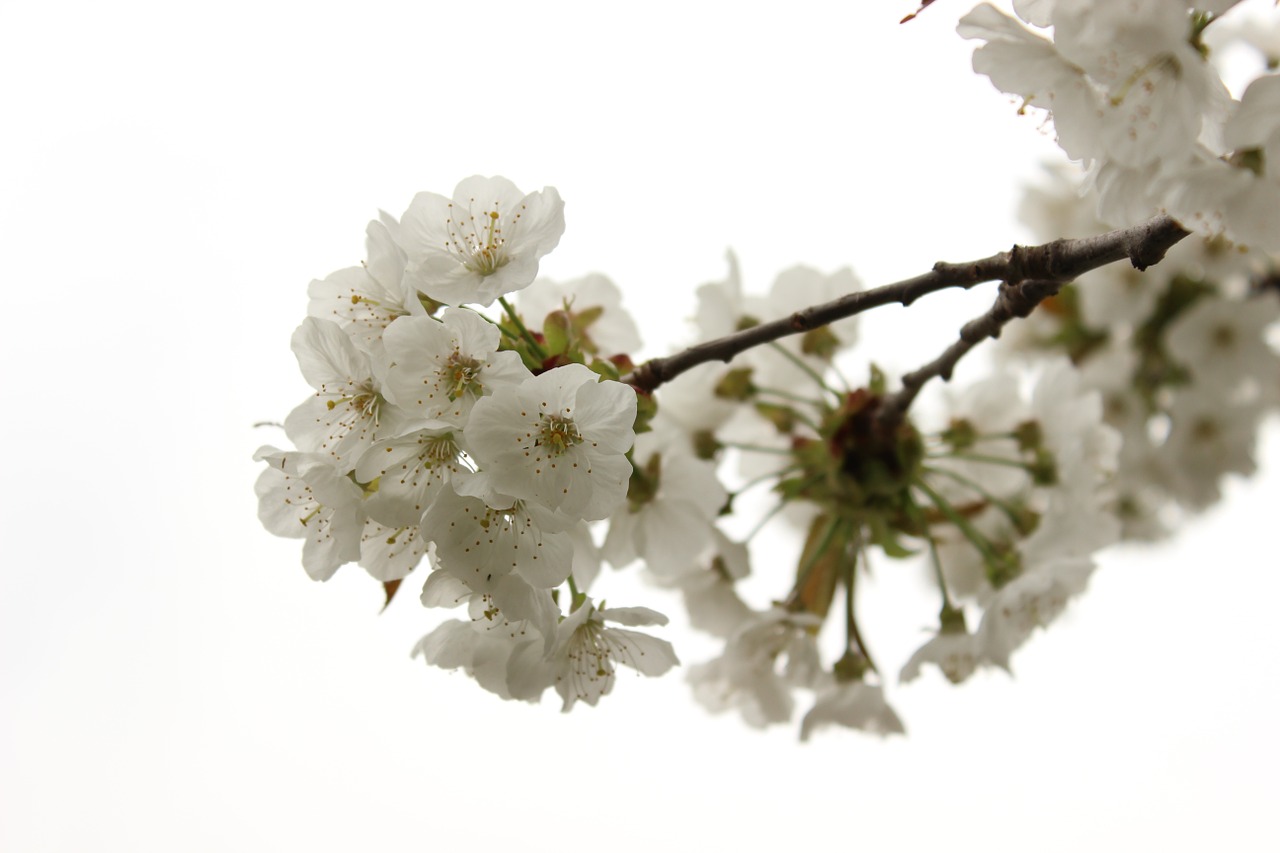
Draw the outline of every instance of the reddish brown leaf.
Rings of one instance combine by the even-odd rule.
[[[383,607],[380,612],[385,612],[402,583],[402,579],[394,579],[396,580],[384,581],[383,584],[385,595],[385,601]]]

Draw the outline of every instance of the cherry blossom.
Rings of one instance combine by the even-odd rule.
[[[1072,164],[1049,168],[1050,182],[1027,192],[1020,213],[1041,242],[965,263],[940,262],[919,276],[867,291],[849,267],[828,273],[794,262],[760,295],[747,288],[732,251],[724,279],[696,288],[696,305],[658,305],[673,324],[694,313],[693,344],[642,362],[638,329],[613,281],[601,273],[536,281],[542,259],[561,242],[564,203],[553,187],[526,194],[507,178],[470,176],[448,196],[420,191],[399,220],[384,213],[366,227],[366,259],[309,285],[307,314],[291,345],[313,395],[286,417],[285,434],[297,449],[259,449],[258,516],[269,533],[301,540],[304,572],[321,581],[353,561],[380,583],[379,604],[420,581],[419,603],[436,619],[412,650],[431,667],[460,671],[499,698],[535,703],[553,688],[566,712],[611,693],[621,666],[656,678],[680,664],[671,642],[636,628],[668,623],[649,607],[606,607],[618,574],[600,572],[603,561],[683,598],[690,625],[721,645],[686,674],[696,700],[713,713],[734,708],[753,727],[790,722],[801,707],[800,740],[835,725],[884,736],[905,730],[885,696],[886,673],[897,672],[904,691],[929,667],[961,686],[980,668],[1005,668],[1086,591],[1106,549],[1121,541],[1163,539],[1221,498],[1227,477],[1254,473],[1258,431],[1280,406],[1280,176],[1280,76],[1229,58],[1239,43],[1268,54],[1275,8],[1253,29],[1232,0],[1013,0],[1013,15],[981,2],[959,21],[958,36],[976,41],[972,68],[1043,120]],[[891,304],[912,306],[941,287],[985,287],[994,301],[928,360],[890,364],[857,339],[858,313]],[[892,620],[864,618],[883,599],[870,571],[923,578],[917,609],[896,623],[906,643],[880,642]],[[996,366],[966,356],[982,343]],[[890,659],[891,648],[914,649],[905,661]]]
[[[474,176],[459,183],[451,199],[431,192],[417,193],[401,220],[399,240],[407,255],[406,280],[430,298],[449,305],[476,304],[486,307],[499,297],[530,285],[536,276],[540,258],[555,248],[564,230],[563,203],[554,187],[525,195],[506,178]]]
[[[624,454],[631,448],[636,407],[634,391],[618,382],[604,381],[583,365],[569,364],[535,376],[513,388],[504,389],[475,403],[465,430],[467,442],[497,492],[511,497],[537,502],[576,518],[595,520],[607,517],[624,502],[631,466]]]

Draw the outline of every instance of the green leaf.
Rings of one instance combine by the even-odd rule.
[[[548,356],[566,353],[569,349],[574,337],[572,320],[568,313],[562,310],[556,310],[547,315],[543,325],[544,347]]]

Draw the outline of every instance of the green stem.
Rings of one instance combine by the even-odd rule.
[[[989,562],[996,562],[998,558],[988,539],[965,518],[957,512],[950,503],[921,479],[915,479],[912,484],[921,490],[928,497],[930,501],[965,537]]]
[[[821,409],[825,409],[825,405],[820,400],[816,400],[788,391],[758,386],[752,386],[757,393],[771,395],[794,402],[805,403],[817,407]]]
[[[540,359],[546,359],[545,351],[526,327],[512,305],[503,297],[499,297],[498,301],[512,322],[519,331],[521,336],[529,345],[534,354]]]
[[[939,557],[935,540],[925,523],[924,516],[919,506],[908,491],[906,498],[908,514],[916,524],[920,526],[929,548],[935,576],[943,599],[943,612],[955,609],[953,605],[941,566],[941,562]]]
[[[840,395],[828,386],[820,375],[808,364],[775,341],[768,343],[770,347],[783,356],[813,380],[819,388],[830,394],[839,401]]]
[[[789,448],[778,448],[732,442],[721,442],[721,447],[736,449],[744,451],[778,455],[783,455],[790,456],[792,452]]]
[[[970,478],[948,469],[929,466],[922,467],[922,473],[946,476],[959,483],[972,489],[986,501],[1001,510],[1016,527],[1021,523],[1021,515],[1016,507],[1006,500],[993,495],[978,483]]]
[[[571,594],[570,613],[576,611],[582,604],[585,600],[586,596],[579,591],[577,587],[572,572],[567,577],[568,586]]]
[[[743,540],[743,544],[748,543],[765,525],[769,521],[784,507],[785,502],[778,502],[761,518]]]
[[[848,380],[843,374],[834,360],[830,362],[829,367],[831,371],[840,382],[844,389],[844,393],[851,393],[853,387]]]
[[[740,495],[749,489],[759,484],[776,478],[780,478],[795,471],[801,470],[800,464],[794,464],[785,467],[777,471],[764,474],[750,480],[740,487],[735,491],[731,493],[733,497]]]
[[[1004,432],[1002,433],[996,433],[974,434],[971,441],[975,444],[987,442],[1016,440],[1017,436],[1014,432]],[[944,438],[944,433],[932,433],[925,436],[926,440],[934,443],[940,446],[949,447],[952,445]]]
[[[1019,460],[995,456],[990,456],[983,454],[953,453],[949,454],[937,454],[932,458],[951,458],[985,464],[1000,465],[1018,468],[1026,471],[1028,467],[1027,463]]]

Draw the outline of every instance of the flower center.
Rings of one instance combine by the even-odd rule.
[[[361,385],[350,395],[331,399],[326,402],[327,409],[331,411],[345,404],[347,408],[346,414],[357,419],[370,419],[376,424],[380,418],[380,397],[376,390],[366,385]]]
[[[419,441],[424,448],[419,457],[425,460],[430,460],[430,467],[434,467],[457,459],[459,450],[452,433],[440,436],[431,436]]]
[[[449,249],[469,271],[485,276],[493,274],[509,262],[504,246],[505,242],[500,223],[501,218],[498,211],[493,210],[481,215],[484,224],[478,224],[474,215],[469,215],[467,223],[462,226],[461,233],[453,231],[454,220],[449,220],[451,244]]]
[[[561,456],[570,448],[582,442],[583,438],[578,428],[571,418],[558,415],[549,415],[543,414],[541,418],[540,431],[534,445],[540,447],[550,456]]]
[[[477,359],[463,355],[456,350],[451,355],[446,365],[441,371],[441,379],[447,390],[447,394],[450,400],[456,400],[469,393],[479,398],[483,392],[483,387],[478,377],[483,365]]]

